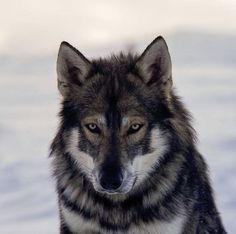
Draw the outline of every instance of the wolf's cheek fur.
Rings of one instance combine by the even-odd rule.
[[[67,141],[66,151],[71,154],[71,155],[77,164],[78,166],[84,173],[86,175],[90,178],[91,177],[91,173],[94,168],[94,162],[91,156],[82,151],[80,151],[78,147],[79,139],[79,133],[78,128],[75,128],[71,130],[70,131],[67,135],[68,138]]]
[[[151,131],[150,146],[152,152],[147,154],[141,155],[136,156],[132,164],[132,169],[135,173],[139,173],[137,174],[137,178],[136,185],[137,185],[144,181],[156,167],[161,158],[168,150],[168,138],[167,134],[160,130],[161,129],[157,126]]]

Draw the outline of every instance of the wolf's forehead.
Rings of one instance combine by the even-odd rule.
[[[102,122],[104,122],[104,119],[111,119],[115,118],[120,119],[124,117],[135,116],[140,116],[145,115],[146,112],[144,107],[143,107],[141,103],[136,102],[135,100],[131,100],[123,99],[119,101],[119,100],[115,103],[114,101],[110,102],[110,100],[104,100],[106,101],[97,100],[100,98],[96,98],[98,99],[92,101],[94,102],[87,105],[80,108],[79,108],[81,113],[82,112],[84,116],[94,116]]]
[[[143,108],[142,102],[133,94],[126,91],[127,90],[122,89],[118,91],[113,89],[113,88],[108,87],[100,90],[98,92],[94,92],[91,96],[91,98],[86,97],[85,101],[86,103],[86,109],[91,110],[98,113],[98,114],[103,113],[112,114],[119,113],[122,115],[130,114],[132,112],[140,112]]]
[[[136,89],[135,84],[131,82],[127,79],[128,75],[119,76],[118,74],[113,75],[111,74],[110,76],[96,75],[90,78],[90,82],[87,83],[85,87],[82,91],[82,95],[80,97],[82,102],[86,102],[86,106],[95,106],[112,109],[110,108],[114,108],[123,109],[127,106],[133,106],[137,105],[138,101],[137,96],[134,91]]]
[[[101,122],[108,122],[112,121],[123,122],[127,121],[128,117],[133,116],[141,116],[145,113],[145,109],[143,105],[134,94],[128,92],[125,88],[120,86],[118,91],[114,90],[112,86],[106,86],[104,85],[101,89],[93,93],[90,99],[87,94],[86,98],[83,98],[84,102],[80,111],[84,113],[84,116],[94,116]]]

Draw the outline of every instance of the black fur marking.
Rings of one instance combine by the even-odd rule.
[[[60,234],[73,234],[66,225],[67,224],[62,224],[60,230]]]
[[[61,193],[60,196],[61,201],[62,201],[64,206],[68,208],[72,211],[83,216],[83,218],[87,219],[91,219],[95,217],[95,215],[93,214],[88,210],[79,206],[78,205],[78,204],[72,202],[68,199],[67,198],[66,196]]]

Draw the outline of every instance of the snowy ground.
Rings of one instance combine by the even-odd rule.
[[[48,148],[51,140],[56,130],[59,99],[56,88],[55,57],[31,59],[21,58],[0,58],[0,184],[0,234],[11,234],[15,233],[22,234],[51,234],[58,233],[58,225],[57,202],[54,190],[54,185],[50,175],[50,159],[48,159]],[[204,155],[209,165],[213,184],[219,209],[222,214],[223,221],[229,233],[236,233],[236,225],[235,221],[236,207],[236,128],[235,122],[236,118],[236,76],[235,55],[227,54],[220,59],[216,57],[216,62],[208,63],[198,62],[190,57],[188,65],[184,65],[189,57],[182,59],[180,50],[175,49],[175,44],[170,42],[173,58],[174,83],[187,106],[191,111],[195,119],[194,124],[199,136],[199,148]],[[209,51],[203,49],[202,53],[214,60]],[[192,48],[195,54],[199,52],[199,42],[196,47]],[[232,49],[225,45],[230,53]]]

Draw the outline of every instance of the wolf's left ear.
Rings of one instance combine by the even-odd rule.
[[[90,70],[91,66],[91,64],[88,59],[87,59],[76,49],[68,43],[66,42],[62,42],[60,46],[57,61],[57,70],[58,84],[58,88],[63,97],[64,97],[71,93],[71,91],[72,87],[77,86],[81,86],[85,80]]]
[[[172,75],[171,60],[167,45],[163,37],[159,36],[149,45],[137,61],[136,66],[141,74],[142,78],[143,76],[144,82],[148,85],[157,84],[161,90],[165,91],[165,92],[170,90],[172,86]]]

